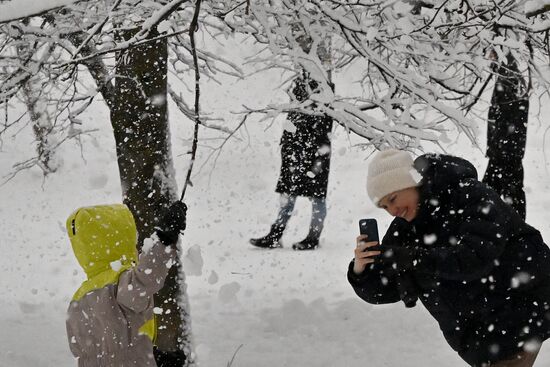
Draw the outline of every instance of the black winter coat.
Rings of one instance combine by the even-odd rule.
[[[412,252],[415,261],[412,270],[397,275],[391,266],[374,262],[359,277],[353,273],[353,260],[348,271],[348,279],[357,294],[367,302],[377,304],[398,302],[406,295],[416,295],[438,323],[448,343],[468,363],[473,366],[506,359],[522,350],[523,345],[532,341],[541,342],[550,336],[550,252],[538,231],[524,222],[516,211],[502,201],[496,192],[477,180],[477,172],[469,162],[456,157],[441,155],[424,155],[415,160],[415,167],[422,175],[419,212],[411,223],[399,218],[394,219],[380,245],[406,246]]]
[[[279,179],[276,188],[276,192],[297,196],[326,198],[330,163],[331,147],[330,136],[333,120],[328,116],[318,116],[295,112],[288,113],[288,120],[296,127],[294,132],[285,130],[282,135],[281,142],[281,167]],[[307,99],[310,92],[317,88],[317,83],[306,76],[296,80],[293,93],[298,101],[303,101]],[[309,87],[305,85],[309,82]]]

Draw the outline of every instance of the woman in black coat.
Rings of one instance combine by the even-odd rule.
[[[309,250],[314,249],[318,246],[326,215],[326,197],[330,164],[331,146],[330,137],[333,121],[329,116],[308,114],[299,112],[290,112],[287,118],[292,123],[293,129],[284,131],[281,140],[281,170],[275,191],[281,194],[281,203],[277,217],[269,232],[266,236],[250,240],[251,244],[258,247],[269,248],[280,247],[280,240],[293,211],[297,196],[307,197],[312,203],[312,216],[308,234],[306,238],[292,246],[294,250]],[[303,102],[318,89],[318,83],[312,79],[304,72],[295,82],[292,93],[297,102]]]
[[[371,242],[364,236],[358,236],[355,257],[348,268],[348,279],[358,296],[370,303],[379,304],[403,301],[411,308],[418,298],[436,320],[447,342],[470,366],[532,366],[542,343],[550,336],[550,251],[537,230],[527,224],[513,208],[502,201],[496,192],[478,180],[475,168],[468,162],[458,157],[430,154],[421,156],[414,161],[406,151],[388,150],[377,153],[369,166],[367,187],[371,200],[395,217],[381,243]]]

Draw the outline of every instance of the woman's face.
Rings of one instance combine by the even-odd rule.
[[[388,194],[379,201],[378,206],[386,210],[391,215],[395,217],[400,217],[410,222],[416,217],[418,211],[419,201],[419,194],[416,187],[411,187]]]

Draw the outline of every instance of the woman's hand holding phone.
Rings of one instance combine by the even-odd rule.
[[[359,275],[364,271],[367,265],[375,262],[374,257],[379,255],[382,252],[378,251],[372,251],[368,249],[372,247],[378,245],[378,241],[368,241],[368,236],[363,234],[356,237],[357,246],[355,249],[355,257],[353,270],[355,274]]]

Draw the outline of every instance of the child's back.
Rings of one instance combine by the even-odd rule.
[[[153,354],[152,336],[154,335],[153,308],[153,294],[161,289],[170,266],[175,261],[176,251],[160,242],[155,243],[138,257],[136,246],[137,235],[133,216],[125,205],[115,204],[82,208],[74,212],[67,220],[67,227],[75,255],[86,273],[88,278],[76,292],[69,306],[66,325],[71,352],[78,360],[79,367],[100,366],[156,366]]]

